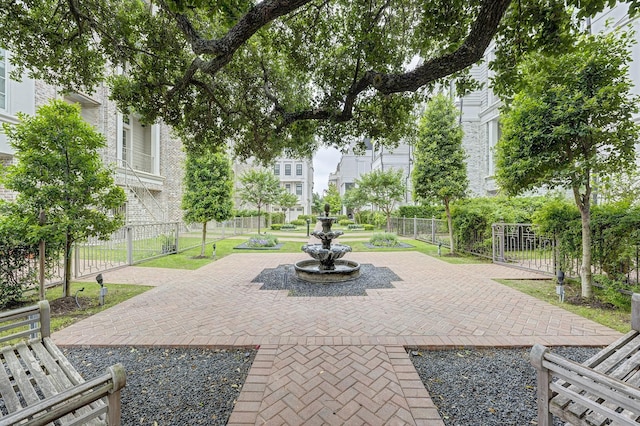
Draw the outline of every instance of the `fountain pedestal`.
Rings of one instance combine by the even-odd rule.
[[[321,283],[327,284],[337,282],[342,282],[357,278],[360,274],[360,266],[357,262],[346,260],[340,260],[345,254],[351,251],[351,246],[340,244],[332,244],[332,241],[342,235],[343,231],[332,231],[331,227],[336,218],[328,216],[329,212],[329,206],[325,204],[325,217],[321,216],[317,218],[322,223],[322,231],[314,231],[312,235],[321,240],[321,244],[309,244],[302,246],[302,250],[311,256],[314,259],[299,261],[294,265],[297,277],[308,282]]]

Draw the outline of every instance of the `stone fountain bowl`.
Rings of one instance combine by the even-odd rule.
[[[322,244],[309,244],[301,246],[303,251],[308,254],[314,259],[323,262],[335,260],[342,258],[346,253],[351,252],[352,248],[348,245],[336,244],[331,245],[329,249],[323,248]]]
[[[335,260],[335,269],[331,270],[321,270],[319,260],[308,259],[297,262],[294,266],[297,277],[307,282],[325,284],[337,283],[352,280],[360,276],[360,263],[349,260]]]

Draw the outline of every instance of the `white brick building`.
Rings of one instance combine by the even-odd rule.
[[[311,159],[298,159],[282,157],[274,161],[270,169],[279,180],[282,188],[287,192],[294,194],[298,197],[298,204],[287,210],[283,209],[279,206],[275,205],[268,206],[267,212],[285,212],[285,216],[287,221],[295,219],[300,215],[311,215],[311,210],[313,187],[313,164]],[[256,166],[250,161],[245,163],[235,162],[233,167],[235,176],[235,193],[238,194],[240,187],[239,177],[246,171]],[[255,208],[255,206],[244,204],[240,198],[236,195],[234,202],[237,207],[250,210]]]

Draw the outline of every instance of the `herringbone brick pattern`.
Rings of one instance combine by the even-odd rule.
[[[360,346],[314,346],[280,345],[270,359],[253,362],[256,369],[272,368],[261,397],[255,394],[256,387],[250,385],[247,396],[244,389],[228,425],[251,424],[297,425],[390,425],[441,424],[436,408],[420,381],[403,348],[366,345]],[[255,410],[258,401],[248,401],[252,398],[260,400],[259,409]]]
[[[137,297],[56,333],[54,337],[60,345],[164,345],[239,346],[273,344],[316,345],[342,345],[381,344],[440,347],[465,345],[482,346],[521,346],[539,343],[550,345],[601,345],[610,343],[619,333],[497,283],[491,277],[527,277],[535,274],[496,265],[451,265],[416,252],[397,253],[350,253],[354,260],[388,267],[401,277],[402,281],[394,282],[395,289],[368,290],[368,296],[329,298],[289,298],[284,291],[260,291],[260,284],[250,282],[261,270],[280,264],[290,264],[300,259],[298,254],[242,254],[229,256],[195,271],[181,271],[181,275]],[[134,267],[103,274],[108,282],[125,282],[125,270],[129,272],[132,281],[139,282],[159,272],[151,268]]]

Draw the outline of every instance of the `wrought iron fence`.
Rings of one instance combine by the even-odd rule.
[[[421,218],[395,218],[391,217],[391,231],[401,236],[408,237],[434,244],[441,244],[445,247],[450,247],[447,221],[433,218],[429,219]]]
[[[136,264],[149,259],[180,252],[199,246],[201,242],[202,224],[187,224],[176,222],[166,223],[134,224],[125,226],[114,232],[108,240],[93,238],[73,245],[71,258],[72,264],[71,270],[72,278],[80,278],[124,266]],[[223,222],[212,221],[207,224],[207,244],[229,236],[254,232],[258,228],[258,217],[240,217]],[[55,285],[63,282],[64,270],[64,253],[60,251],[53,254],[48,252],[49,261],[46,268],[46,286]],[[38,266],[37,256],[32,256],[25,259],[23,270],[14,272],[21,275],[37,276]]]

